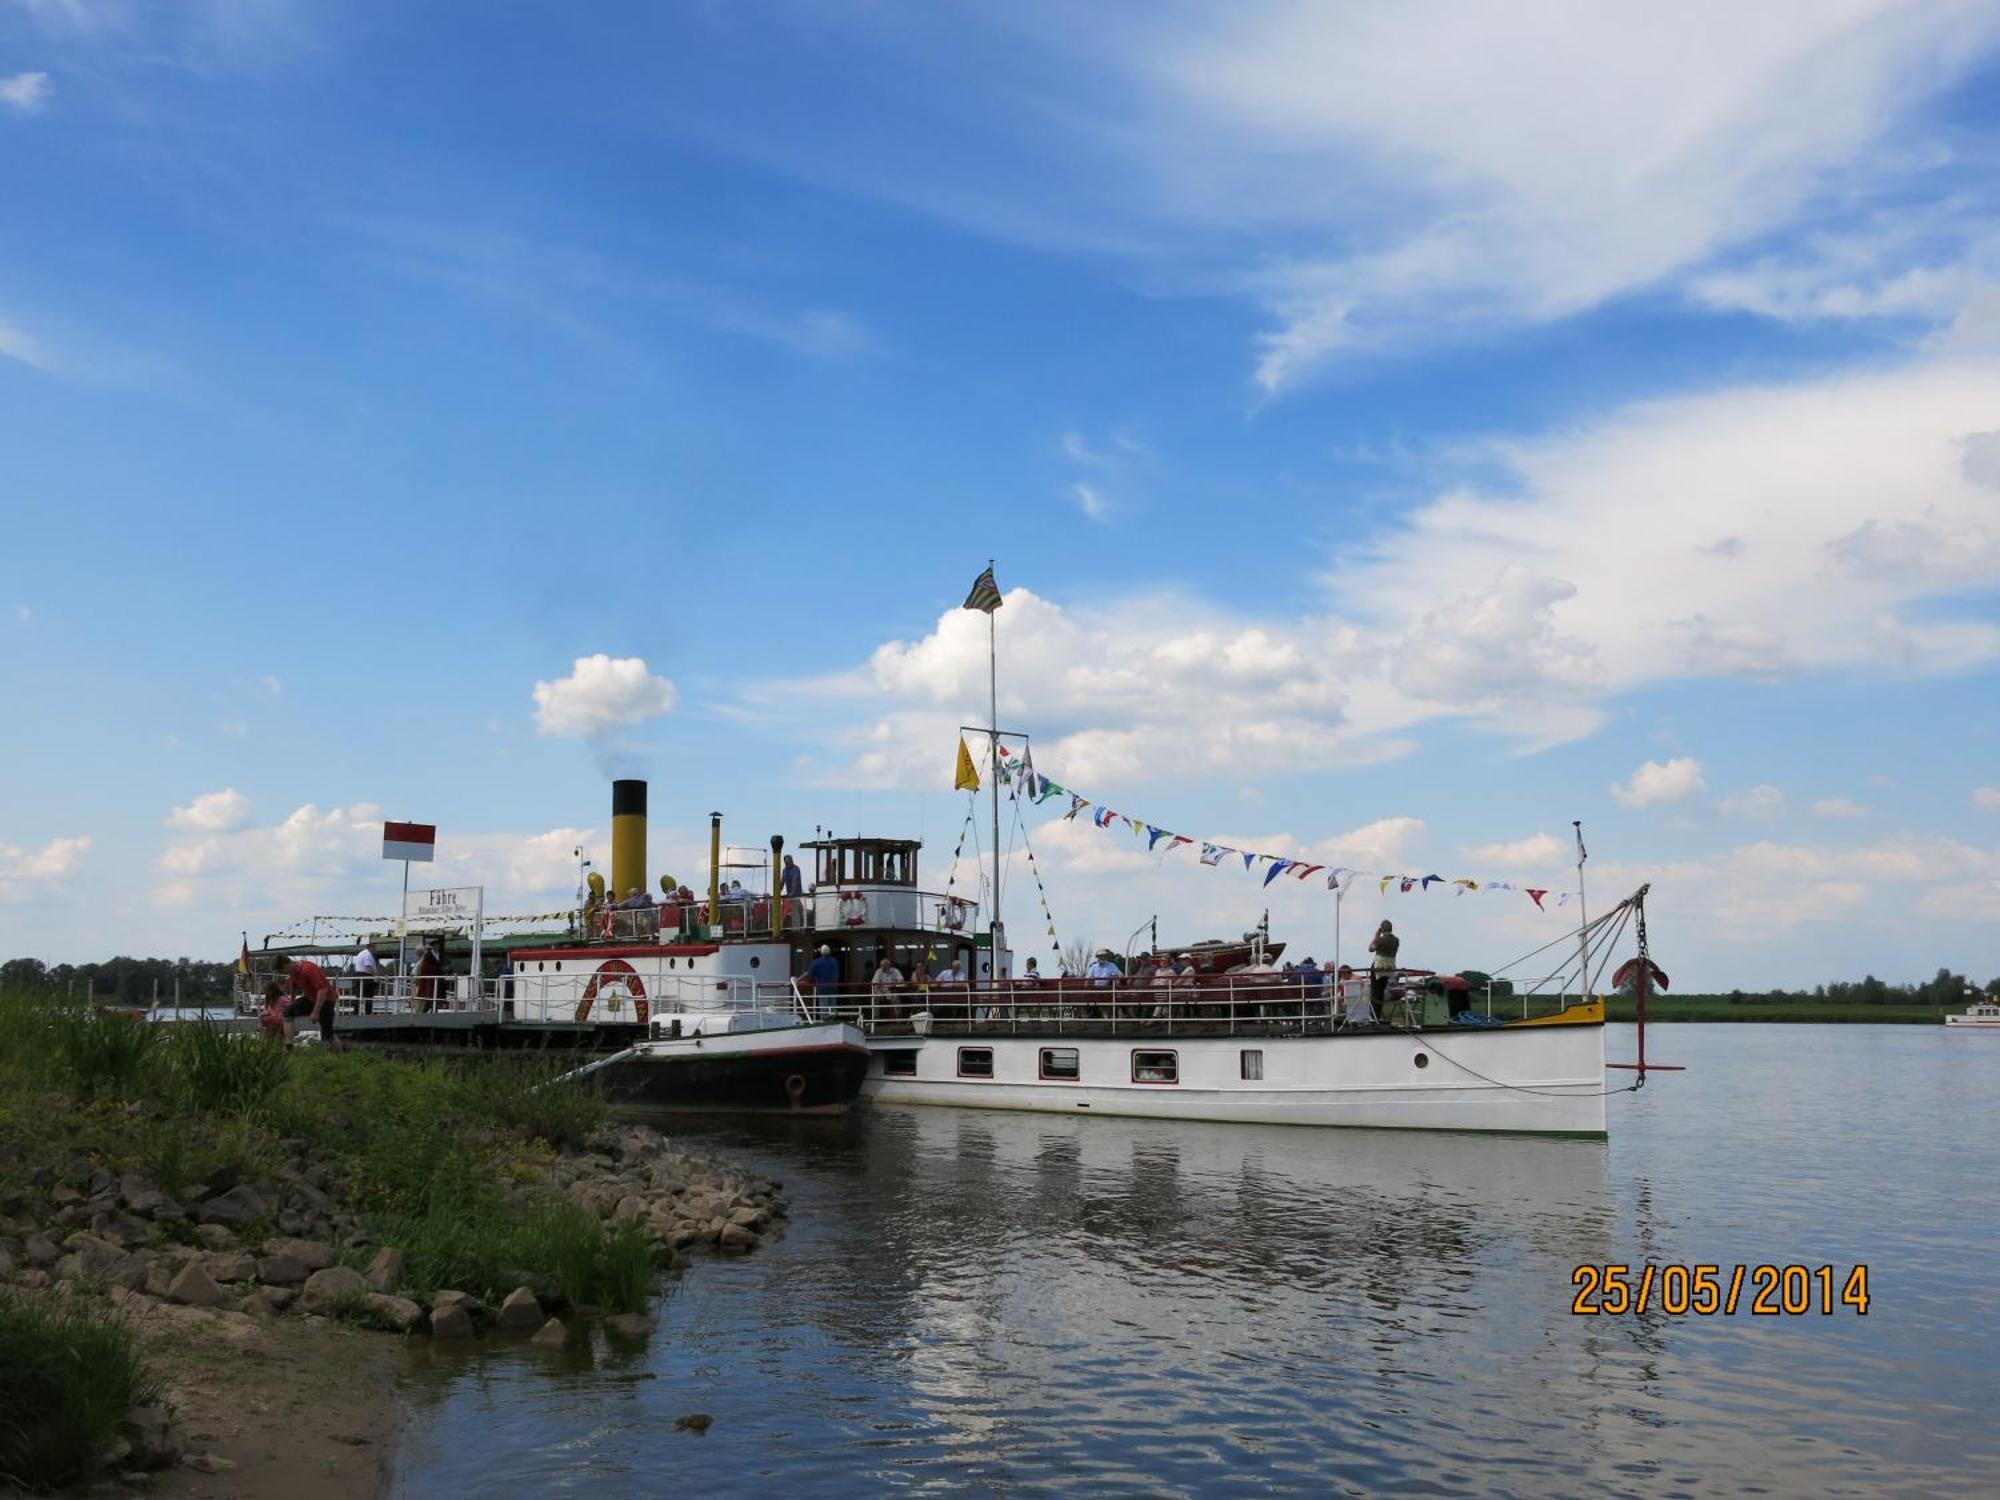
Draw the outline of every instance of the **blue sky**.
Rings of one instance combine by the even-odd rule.
[[[548,910],[574,886],[573,846],[607,843],[607,771],[652,777],[654,868],[691,869],[712,806],[744,845],[829,827],[924,835],[940,882],[965,811],[948,786],[953,733],[984,701],[983,619],[955,608],[987,556],[999,559],[1003,714],[1059,782],[1174,831],[1317,862],[1564,888],[1569,820],[1590,829],[1594,896],[1651,881],[1662,960],[1702,987],[2000,971],[2000,220],[2000,12],[1990,5],[1530,6],[659,4],[597,7],[15,0],[0,24],[0,756],[0,951],[69,960],[133,951],[208,954],[307,916],[391,911],[396,871],[373,857],[383,815],[437,821],[445,874],[512,910]],[[1028,819],[1064,936],[1114,943],[1149,913],[1189,937],[1241,929],[1265,907],[1302,952],[1332,945],[1326,891],[1208,870],[1043,812]],[[1512,898],[1356,894],[1344,930],[1395,915],[1413,959],[1488,967],[1562,928]],[[1012,878],[1007,909],[1023,939],[1043,925]]]

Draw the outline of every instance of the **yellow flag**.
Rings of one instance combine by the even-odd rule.
[[[958,790],[979,791],[981,784],[977,768],[962,736],[958,748],[954,789]]]

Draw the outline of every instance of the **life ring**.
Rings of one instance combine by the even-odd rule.
[[[940,922],[943,929],[955,932],[963,930],[966,924],[969,903],[960,898],[948,897],[940,907]]]
[[[868,921],[868,902],[866,894],[858,891],[844,891],[838,895],[838,911],[843,924],[849,926],[861,926]]]
[[[601,910],[599,917],[599,935],[606,940],[615,937],[615,926],[614,909],[608,905]]]
[[[580,1024],[587,1021],[595,1001],[601,991],[616,987],[634,1001],[635,1020],[642,1025],[649,1020],[650,1011],[641,979],[632,965],[624,959],[612,958],[604,961],[588,982],[575,1013],[575,1021]],[[612,1008],[615,1003],[607,999],[607,1009]]]

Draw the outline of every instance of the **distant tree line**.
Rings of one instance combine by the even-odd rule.
[[[49,965],[34,958],[14,958],[0,964],[0,990],[34,990],[81,999],[88,995],[105,1004],[141,1007],[151,1004],[156,992],[163,1005],[173,1001],[178,980],[182,1004],[227,1003],[233,987],[234,963],[193,960],[120,957],[103,962]]]
[[[1717,1000],[1732,1004],[1820,1003],[1844,1005],[1881,1005],[1947,1007],[1968,1005],[1982,993],[2000,992],[2000,976],[1979,987],[1965,976],[1941,967],[1931,979],[1913,984],[1894,984],[1869,975],[1858,981],[1842,981],[1794,990],[1775,988],[1764,991],[1735,990],[1679,998]],[[1630,982],[1620,987],[1620,993],[1631,994],[1634,986]]]

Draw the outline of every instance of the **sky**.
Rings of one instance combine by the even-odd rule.
[[[1495,969],[1573,926],[1577,820],[1593,910],[1648,883],[1654,952],[1681,989],[2000,971],[2000,5],[1866,0],[1511,5],[817,0],[571,5],[279,0],[0,0],[0,864],[0,956],[227,955],[309,918],[393,915],[402,870],[378,857],[384,817],[436,823],[440,858],[417,883],[484,886],[489,911],[553,911],[576,889],[576,849],[606,859],[611,775],[650,779],[652,869],[699,884],[709,811],[742,848],[826,830],[924,838],[926,886],[976,891],[987,815],[950,786],[958,725],[987,722],[987,618],[960,603],[994,558],[1000,721],[1030,737],[1038,770],[1092,802],[1006,809],[1003,909],[1022,955],[1077,940],[1116,947],[1154,915],[1165,942],[1241,933],[1266,911],[1295,956],[1353,950],[1388,915],[1412,964]],[[1201,841],[1368,874],[1334,891],[1196,859]],[[1173,851],[1089,818],[1101,806],[1196,841]],[[1402,891],[1380,874],[1479,881]]]

